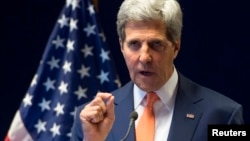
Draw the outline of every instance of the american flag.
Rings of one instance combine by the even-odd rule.
[[[121,85],[113,63],[111,53],[105,41],[105,37],[101,29],[100,23],[98,21],[97,14],[91,0],[66,0],[65,6],[63,8],[56,23],[52,33],[49,39],[36,74],[35,74],[18,110],[15,115],[5,140],[6,141],[65,141],[70,140],[71,132],[71,127],[73,123],[75,115],[75,111],[77,107],[93,98],[98,91],[111,91],[117,88]]]

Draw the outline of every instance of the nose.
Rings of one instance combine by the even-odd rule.
[[[140,55],[140,59],[139,57],[140,62],[144,63],[148,63],[152,61],[152,58],[150,48],[146,45],[145,45],[141,48]]]

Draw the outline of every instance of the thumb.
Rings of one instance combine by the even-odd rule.
[[[112,121],[114,121],[115,117],[114,110],[114,96],[110,96],[110,97],[107,102],[106,104],[107,108],[106,115],[107,113],[107,118]]]

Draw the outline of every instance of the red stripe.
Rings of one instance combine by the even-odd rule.
[[[10,141],[9,137],[7,135],[4,140],[5,141]]]

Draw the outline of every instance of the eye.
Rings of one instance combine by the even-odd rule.
[[[128,43],[128,47],[133,50],[137,50],[141,47],[141,43],[140,42],[136,40],[133,40]]]
[[[158,40],[153,40],[155,41],[151,41],[149,44],[150,48],[151,48],[156,51],[163,51],[165,49],[165,45],[162,41]]]

